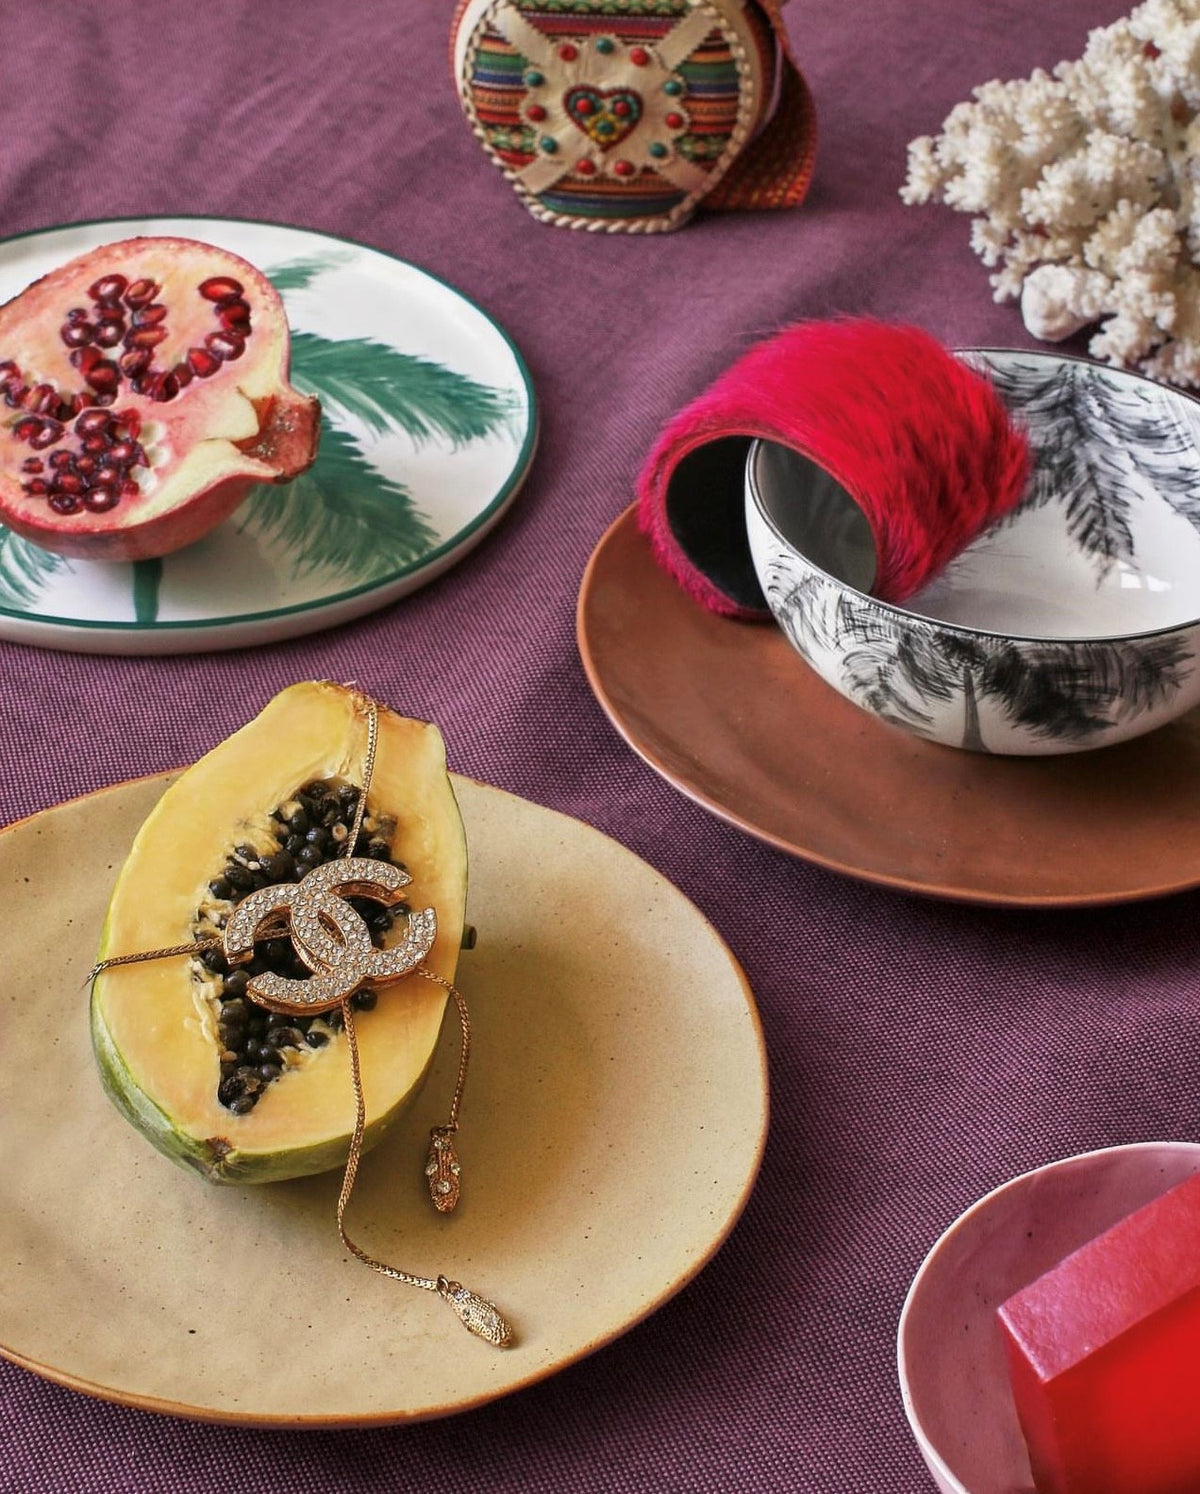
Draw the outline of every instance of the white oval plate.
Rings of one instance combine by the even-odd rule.
[[[432,1418],[472,1407],[544,1378],[614,1339],[679,1291],[709,1260],[740,1215],[758,1170],[767,1124],[766,1064],[759,1019],[744,975],[719,935],[679,890],[625,848],[583,823],[474,781],[454,779],[472,855],[467,915],[480,934],[456,976],[470,1005],[473,1033],[460,1136],[463,1202],[451,1217],[432,1210],[422,1173],[431,1126],[444,1121],[459,1059],[451,1021],[420,1096],[364,1161],[351,1206],[351,1232],[363,1247],[405,1269],[453,1277],[496,1301],[515,1327],[516,1346],[502,1352],[469,1335],[437,1296],[389,1281],[357,1264],[340,1245],[334,1217],[341,1172],[256,1187],[214,1187],[158,1155],[105,1098],[89,1046],[87,977],[112,883],[135,833],[170,777],[123,784],[43,813],[0,833],[0,969],[39,971],[5,1010],[0,1097],[0,1354],[57,1382],[114,1402],[215,1422],[336,1427]]]
[[[103,220],[26,235],[0,243],[0,304],[58,265],[100,244],[137,235],[175,235],[208,241],[240,254],[268,273],[283,295],[293,333],[292,377],[297,386],[320,397],[324,413],[321,453],[311,471],[284,488],[261,488],[220,528],[188,548],[162,559],[128,564],[69,560],[49,554],[0,528],[0,639],[79,652],[125,654],[196,652],[272,642],[342,623],[393,602],[443,573],[481,540],[514,499],[532,460],[537,434],[536,400],[525,364],[505,332],[471,301],[429,273],[377,250],[312,231],[257,222],[201,218]]]

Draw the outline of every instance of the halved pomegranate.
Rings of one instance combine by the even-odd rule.
[[[187,545],[223,521],[257,483],[282,483],[304,471],[315,460],[320,423],[318,402],[288,384],[289,333],[281,298],[260,271],[238,256],[196,240],[142,237],[104,245],[48,274],[0,309],[0,521],[47,550],[89,559],[132,560],[164,555]]]

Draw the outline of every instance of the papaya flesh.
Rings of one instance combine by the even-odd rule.
[[[103,1084],[121,1113],[164,1154],[216,1183],[260,1183],[320,1172],[346,1163],[356,1108],[346,1038],[333,1025],[321,1028],[319,1048],[299,1043],[247,1113],[234,1113],[222,1099],[221,983],[198,957],[184,955],[109,968],[94,980],[90,1005],[93,1046]],[[275,697],[256,718],[196,763],[169,787],[138,833],[112,894],[99,951],[99,960],[186,944],[218,922],[211,887],[235,846],[259,848],[264,858],[278,848],[278,812],[305,784],[361,785],[367,748],[369,701],[354,690],[324,681],[294,685]],[[396,823],[391,855],[413,878],[405,892],[412,909],[434,908],[438,934],[424,966],[452,981],[462,938],[467,868],[465,838],[438,728],[379,708],[376,754],[366,815]],[[380,990],[374,1008],[354,1013],[368,1123],[364,1148],[374,1144],[417,1092],[433,1055],[447,999],[443,988],[415,973]],[[383,941],[390,945],[403,937],[403,918]]]

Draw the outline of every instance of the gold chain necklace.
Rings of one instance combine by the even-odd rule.
[[[375,761],[378,733],[378,707],[369,700],[367,745],[354,823],[339,856],[307,873],[299,882],[261,888],[245,897],[230,917],[222,936],[100,960],[88,974],[88,985],[103,971],[140,962],[192,955],[220,947],[231,965],[250,959],[256,938],[289,936],[299,958],[311,973],[307,980],[290,980],[269,971],[250,980],[246,995],[273,1011],[310,1015],[340,1008],[347,1040],[355,1104],[355,1122],[336,1211],[338,1233],[344,1247],[368,1268],[403,1284],[438,1293],[471,1332],[501,1349],[513,1344],[512,1328],[493,1303],[446,1276],[427,1277],[405,1271],[373,1258],[348,1236],[344,1220],[358,1171],[366,1125],[366,1107],[351,997],[360,990],[385,986],[413,972],[445,989],[456,1005],[461,1038],[459,1067],[448,1122],[433,1128],[425,1170],[431,1201],[438,1212],[451,1213],[459,1200],[461,1171],[454,1143],[470,1055],[471,1026],[466,1003],[457,987],[424,964],[436,935],[436,914],[432,908],[412,912],[404,939],[390,949],[375,950],[362,917],[345,900],[345,895],[366,895],[384,903],[394,902],[412,878],[395,866],[351,855],[361,832]]]

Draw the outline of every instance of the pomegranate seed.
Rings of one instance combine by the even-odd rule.
[[[124,340],[127,348],[136,349],[152,349],[167,338],[168,334],[166,327],[152,327],[136,328],[126,334]]]
[[[61,439],[64,433],[64,427],[57,420],[42,420],[39,432],[29,438],[29,443],[36,451],[54,444]]]
[[[99,278],[88,290],[88,294],[93,300],[109,304],[119,300],[128,283],[125,276],[117,273]]]
[[[172,376],[176,379],[178,384],[181,389],[187,386],[194,378],[193,369],[185,362],[180,362],[171,371]]]
[[[75,323],[88,320],[90,314],[88,309],[82,307],[70,308],[66,314],[66,321],[70,323]]]
[[[79,494],[84,488],[83,479],[73,472],[61,471],[54,479],[52,485],[54,491],[71,495]]]
[[[70,356],[70,363],[86,376],[87,372],[100,361],[102,356],[99,350],[91,346],[84,346],[73,351]]]
[[[206,299],[217,303],[228,302],[243,295],[243,287],[237,280],[230,277],[211,277],[199,285],[199,294]]]
[[[121,438],[135,439],[140,434],[141,426],[141,417],[136,410],[132,409],[114,413],[113,419],[118,429],[118,433]]]
[[[19,441],[28,441],[41,430],[42,423],[39,418],[28,416],[16,422],[12,429],[12,435]]]
[[[206,378],[215,372],[220,365],[220,360],[204,349],[192,348],[187,355],[187,362],[197,377]]]
[[[128,287],[124,297],[126,305],[132,309],[139,309],[149,304],[158,293],[160,286],[151,279],[145,278],[136,281]]]
[[[57,471],[72,469],[75,463],[75,456],[69,450],[59,450],[51,454],[48,460],[51,468]]]
[[[48,501],[51,508],[59,514],[68,515],[79,512],[81,505],[79,499],[73,495],[66,493],[56,492],[51,494]]]
[[[107,393],[98,394],[93,397],[92,403],[97,406],[106,407],[110,406],[115,402],[116,396],[115,392],[105,392]]]
[[[166,373],[158,376],[156,384],[152,397],[156,402],[166,402],[176,397],[180,387],[178,381],[172,373]]]
[[[84,496],[84,506],[91,512],[105,512],[115,507],[119,500],[118,492],[110,487],[100,486],[93,489]]]
[[[96,484],[116,486],[120,484],[124,475],[122,471],[111,465],[105,464],[95,474],[95,480]]]
[[[89,436],[106,433],[110,429],[113,419],[107,412],[96,410],[91,410],[81,415],[76,422],[74,429],[81,436]]]
[[[29,392],[29,387],[14,380],[5,385],[4,397],[6,404],[13,408],[18,408],[22,406],[25,399]]]
[[[22,470],[28,473],[41,473],[44,469],[44,464],[39,458],[31,457],[25,460],[22,464]]]
[[[243,336],[249,331],[251,317],[249,305],[245,301],[238,299],[221,306],[218,310],[218,320],[225,329],[238,332]]]
[[[231,361],[241,356],[245,347],[244,339],[232,332],[209,333],[205,340],[207,348],[220,361]]]
[[[56,408],[47,412],[65,424],[70,421],[75,413],[75,408],[71,398],[65,398],[59,400]]]
[[[0,378],[5,378],[8,376],[19,373],[17,366],[12,360],[5,360],[0,363]]]
[[[131,320],[134,327],[150,326],[157,325],[167,317],[167,307],[160,303],[155,303],[134,312]]]
[[[120,369],[127,377],[134,378],[148,368],[154,356],[149,348],[133,348],[121,355],[118,361]]]
[[[87,476],[93,473],[96,465],[95,458],[87,455],[79,456],[75,461],[75,470]]]
[[[94,340],[97,345],[104,348],[110,348],[120,344],[125,329],[123,324],[104,323],[94,332]]]
[[[126,322],[126,311],[117,304],[116,306],[101,306],[96,309],[95,318],[97,324],[122,323]]]
[[[60,330],[61,339],[68,347],[75,348],[84,346],[92,341],[93,335],[91,327],[85,322],[73,322],[67,321]]]
[[[48,414],[58,405],[58,395],[51,385],[43,383],[33,386],[23,400],[23,406],[33,413]]]
[[[97,434],[86,437],[82,443],[82,449],[93,456],[109,451],[109,442],[106,436]]]
[[[97,362],[84,373],[85,380],[92,388],[101,394],[115,390],[120,380],[120,374],[117,364],[109,360],[102,360]]]
[[[132,441],[122,441],[113,445],[108,451],[108,458],[114,463],[124,466],[132,465],[135,461],[141,461],[145,465],[145,455],[140,445]]]
[[[47,483],[43,480],[39,479],[35,479],[23,486],[26,493],[38,496],[44,495],[48,490]]]

